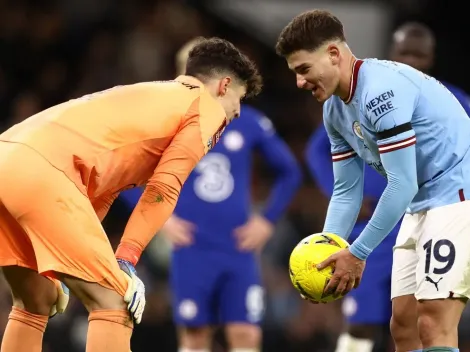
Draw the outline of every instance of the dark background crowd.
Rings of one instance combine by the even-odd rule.
[[[265,80],[265,91],[252,104],[265,112],[272,120],[282,138],[287,142],[301,163],[307,138],[321,121],[321,108],[310,95],[297,90],[294,77],[273,50],[277,30],[290,21],[283,9],[289,8],[293,16],[303,10],[317,7],[338,10],[344,17],[346,33],[351,32],[367,54],[386,59],[390,33],[395,27],[406,20],[419,20],[427,24],[434,30],[437,40],[437,59],[433,74],[470,92],[470,72],[466,58],[466,20],[464,11],[460,11],[453,1],[409,0],[379,1],[332,1],[326,2],[295,0],[210,1],[90,0],[0,0],[0,131],[47,107],[78,96],[114,86],[142,81],[172,79],[175,75],[174,55],[183,43],[196,36],[219,36],[230,40],[258,62]],[[287,264],[290,251],[302,237],[321,230],[327,202],[305,171],[305,181],[284,217],[278,224],[275,235],[262,255],[264,282],[267,289],[267,309],[264,324],[264,351],[332,351],[337,336],[343,328],[340,303],[312,306],[301,300],[291,286],[287,273]],[[137,268],[148,289],[148,303],[142,324],[136,329],[133,339],[133,351],[176,351],[176,337],[170,310],[171,293],[167,284],[169,246],[163,239],[156,237]],[[88,315],[73,298],[67,314],[51,319],[45,340],[45,352],[84,351]],[[117,200],[103,224],[113,243],[118,241],[130,212]],[[261,204],[269,189],[270,177],[261,160],[257,160],[253,180],[253,202]],[[8,289],[0,280],[0,336],[6,323],[11,304]],[[373,2],[378,21],[360,22],[361,9],[370,8]],[[214,345],[214,351],[224,351],[221,337]],[[467,324],[464,320],[461,328],[466,331]]]

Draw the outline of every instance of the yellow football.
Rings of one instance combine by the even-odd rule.
[[[290,278],[294,287],[306,298],[312,301],[317,302],[325,303],[333,301],[342,297],[335,297],[331,294],[327,296],[324,291],[333,273],[333,268],[330,266],[322,270],[317,270],[316,265],[322,262],[331,255],[341,250],[349,247],[349,243],[338,235],[327,233],[313,234],[301,240],[293,250],[290,257],[289,266],[289,270]]]

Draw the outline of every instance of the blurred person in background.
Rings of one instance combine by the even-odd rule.
[[[290,202],[300,184],[301,178],[300,168],[288,147],[277,135],[270,121],[263,113],[247,105],[242,105],[240,118],[227,127],[220,141],[199,163],[189,177],[183,189],[174,213],[162,228],[162,233],[174,246],[171,263],[170,280],[173,293],[173,309],[174,319],[178,327],[180,352],[209,352],[215,325],[223,325],[230,352],[256,352],[260,350],[262,333],[259,325],[264,314],[264,293],[258,265],[257,255],[271,236],[275,224]],[[276,176],[269,201],[261,214],[251,214],[251,192],[252,160],[254,151],[259,151]],[[185,73],[188,53],[201,39],[197,38],[184,45],[177,55],[176,64],[179,75]],[[122,194],[131,203],[136,202],[131,192]]]
[[[401,62],[425,73],[429,74],[433,67],[434,61],[436,42],[434,35],[430,28],[423,24],[418,22],[407,22],[395,30],[390,50],[390,60]],[[457,99],[463,107],[470,117],[470,98],[466,92],[459,88],[447,82],[441,81]]]
[[[393,248],[399,228],[398,223],[391,232],[369,257],[360,285],[357,289],[351,291],[342,301],[342,311],[347,323],[347,331],[341,334],[337,343],[336,352],[352,352],[357,351],[366,352],[387,350],[390,339],[388,329],[392,312],[391,297],[391,273],[393,257]],[[333,194],[334,186],[333,164],[331,154],[331,146],[325,126],[321,124],[313,134],[307,144],[306,153],[307,164],[315,181],[326,197],[330,198]],[[348,239],[350,243],[357,239],[368,223],[387,184],[386,179],[371,167],[365,164],[364,177],[364,195],[357,221]],[[362,133],[360,124],[353,125],[355,135],[362,140]]]

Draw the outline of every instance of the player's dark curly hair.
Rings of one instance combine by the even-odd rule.
[[[252,61],[229,41],[216,37],[211,38],[202,38],[199,42],[189,53],[188,60],[186,66],[186,75],[194,76],[202,80],[221,74],[230,74],[246,86],[246,93],[245,97],[253,97],[259,94],[262,88],[262,79],[254,62]]]
[[[343,25],[339,19],[330,12],[322,10],[312,10],[302,13],[297,16],[284,28],[279,36],[276,46],[276,51],[279,56],[286,57],[299,50],[314,51],[327,42],[335,40],[346,41],[344,33]]]

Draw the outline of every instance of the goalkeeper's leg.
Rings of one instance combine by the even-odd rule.
[[[67,276],[62,276],[63,281],[74,295],[79,298],[89,312],[89,326],[88,331],[86,352],[130,352],[130,341],[133,329],[133,323],[128,311],[122,295],[116,291],[105,287],[97,283],[87,282],[80,279]]]
[[[42,342],[51,309],[57,300],[58,294],[55,284],[50,280],[40,275],[33,270],[16,266],[3,267],[4,275],[11,288],[13,301],[13,305],[2,341],[1,352],[38,352],[42,351]]]
[[[11,163],[2,173],[2,181],[0,185],[1,202],[5,205],[3,212],[0,205],[0,220],[15,218],[17,225],[6,226],[0,221],[0,260],[2,266],[10,265],[3,258],[10,258],[19,262],[29,259],[37,265],[37,271],[42,274],[56,277],[68,286],[70,290],[85,306],[89,312],[89,326],[87,344],[87,352],[129,352],[133,324],[124,301],[124,297],[128,284],[126,276],[119,267],[106,234],[89,199],[75,183],[36,153],[24,147],[21,153],[28,163]],[[26,231],[21,244],[17,239],[18,226]],[[37,313],[43,317],[47,313],[45,309]],[[29,297],[21,294],[23,301]],[[20,352],[15,349],[5,352]]]

